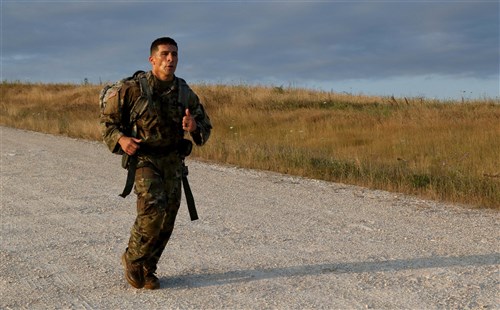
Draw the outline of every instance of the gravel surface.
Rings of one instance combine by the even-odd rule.
[[[126,173],[120,166],[120,157],[110,153],[102,143],[85,141],[1,127],[0,309],[166,309],[425,309],[500,309],[499,290],[500,268],[499,211],[478,210],[381,191],[266,172],[241,169],[189,160],[190,181],[201,220],[191,222],[184,201],[179,212],[176,229],[159,265],[158,274],[163,288],[155,291],[133,289],[124,280],[120,257],[127,243],[131,226],[135,218],[135,196],[131,195],[125,199],[118,196],[124,186]]]

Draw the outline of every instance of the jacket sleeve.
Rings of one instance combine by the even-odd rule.
[[[190,133],[191,136],[196,145],[201,146],[205,144],[209,138],[211,133],[212,125],[209,117],[199,99],[197,95],[188,87],[188,107],[192,116],[194,117],[197,125],[197,129],[193,132]]]
[[[190,133],[192,138],[196,145],[201,146],[205,144],[209,138],[211,133],[212,125],[210,119],[205,110],[203,106],[200,102],[197,95],[193,91],[189,105],[191,114],[194,115],[195,120],[197,125],[197,129],[194,132]]]
[[[111,89],[111,90],[106,99],[106,105],[100,115],[100,120],[101,132],[103,140],[112,153],[122,154],[121,146],[118,144],[118,140],[125,135],[124,129],[127,125],[122,123],[123,118],[124,87],[119,89]]]

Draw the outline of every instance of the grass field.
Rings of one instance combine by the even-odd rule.
[[[313,178],[411,194],[426,198],[500,210],[500,103],[498,98],[461,101],[441,101],[422,98],[396,98],[343,94],[291,88],[213,85],[193,85],[211,118],[214,128],[210,141],[202,148],[195,149],[193,156],[201,159],[244,167],[268,170]],[[7,126],[100,141],[98,103],[99,85],[37,84],[2,82],[1,89],[0,124]]]

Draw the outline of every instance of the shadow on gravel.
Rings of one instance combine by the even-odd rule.
[[[262,269],[244,270],[229,271],[218,273],[204,273],[164,278],[160,280],[162,284],[162,288],[169,289],[192,287],[200,287],[222,285],[283,277],[311,276],[331,273],[333,274],[356,273],[391,272],[406,270],[436,268],[478,266],[495,265],[500,264],[500,253],[491,253],[493,254],[450,257],[439,256],[410,259],[379,261],[321,264]]]

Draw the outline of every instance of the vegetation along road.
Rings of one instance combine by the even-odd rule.
[[[162,288],[156,291],[135,290],[125,282],[120,261],[135,214],[134,195],[123,199],[118,196],[124,184],[125,172],[120,166],[120,158],[109,153],[104,144],[1,127],[0,309],[74,308],[79,309],[185,308],[194,309],[264,309],[269,308],[306,309],[436,309],[499,308],[499,212],[491,209],[476,209],[424,200],[392,193],[271,173],[211,164],[189,160],[190,181],[201,220],[190,222],[186,206],[182,204],[176,229],[158,270]]]

